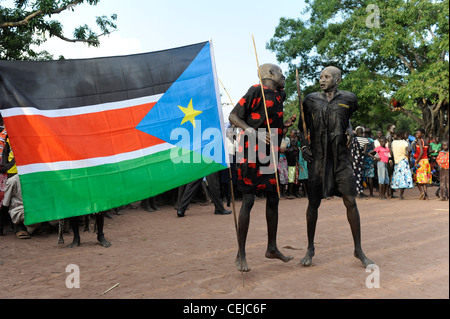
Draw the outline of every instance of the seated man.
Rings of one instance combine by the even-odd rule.
[[[19,239],[26,239],[30,238],[32,233],[38,228],[39,224],[29,225],[24,226],[24,209],[23,205],[21,188],[18,173],[7,179],[5,193],[3,201],[0,212],[0,234],[4,233],[3,232],[3,226],[2,221],[5,213],[9,213],[10,216],[15,229],[16,234]]]

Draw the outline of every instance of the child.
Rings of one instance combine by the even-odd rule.
[[[440,166],[440,199],[441,201],[448,200],[449,196],[448,192],[449,184],[449,158],[448,145],[448,141],[443,141],[441,145],[442,149],[439,153],[436,159],[437,164]]]
[[[414,188],[409,162],[408,153],[409,145],[407,141],[403,139],[404,135],[403,131],[399,130],[396,133],[396,137],[391,146],[391,154],[394,159],[395,166],[391,185],[392,189],[400,189],[400,199],[403,200],[404,198],[404,192],[405,188]]]
[[[374,160],[378,161],[377,164],[378,181],[380,189],[379,194],[380,199],[386,199],[386,191],[389,186],[389,177],[387,167],[389,160],[390,151],[388,147],[386,147],[386,137],[382,135],[379,139],[380,145],[373,150],[369,152],[369,156],[371,156]],[[376,153],[379,156],[375,156]]]
[[[426,132],[422,129],[418,129],[416,133],[417,133],[417,139],[415,157],[416,161],[415,162],[416,172],[415,179],[420,192],[420,196],[419,199],[424,200],[429,200],[427,192],[428,185],[432,183],[431,167],[429,163],[428,156],[428,146],[426,142],[423,138]]]

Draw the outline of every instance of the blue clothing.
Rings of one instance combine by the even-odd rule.
[[[387,163],[380,161],[378,161],[377,164],[378,182],[380,184],[389,184],[389,177],[387,167]]]

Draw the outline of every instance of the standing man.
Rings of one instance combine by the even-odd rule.
[[[309,201],[306,214],[307,220],[307,226],[308,246],[306,255],[300,262],[305,266],[312,266],[312,258],[315,254],[314,239],[319,208],[322,199],[335,195],[342,196],[351,230],[354,242],[354,256],[360,260],[366,266],[373,263],[362,251],[361,244],[360,218],[355,198],[357,193],[353,173],[349,147],[353,135],[350,121],[351,115],[358,109],[356,94],[336,89],[341,80],[341,72],[338,68],[331,66],[325,68],[320,75],[320,86],[324,93],[312,93],[306,96],[303,103],[306,123],[310,136],[311,144],[307,145],[307,141],[302,141],[304,151],[303,155],[309,163],[308,168],[308,197]],[[302,124],[298,127],[302,132]]]
[[[230,124],[242,129],[239,139],[239,149],[237,153],[237,160],[238,178],[237,185],[243,196],[242,204],[239,215],[238,228],[238,238],[239,250],[235,261],[238,270],[245,272],[250,271],[246,258],[245,246],[250,220],[250,212],[253,206],[256,191],[264,191],[266,196],[266,216],[268,232],[268,243],[265,255],[268,258],[276,258],[286,262],[290,261],[293,257],[283,255],[277,248],[276,240],[278,221],[278,208],[279,200],[277,192],[277,180],[275,175],[278,159],[278,149],[282,138],[285,125],[283,118],[283,105],[286,95],[284,90],[285,78],[280,67],[273,64],[265,64],[260,66],[261,80],[264,91],[264,96],[262,94],[261,85],[252,86],[234,108],[229,117]],[[276,163],[273,162],[270,143],[273,143],[273,149],[275,149]],[[286,122],[286,126],[292,126],[295,116]],[[271,130],[276,132],[272,136],[267,127],[267,121],[269,122]],[[264,97],[267,105],[268,121],[265,112]]]
[[[227,210],[224,208],[222,200],[220,194],[220,187],[219,174],[220,173],[216,172],[205,177],[208,183],[210,195],[215,207],[214,215],[224,215],[231,214],[231,210]],[[199,187],[202,183],[203,179],[201,178],[187,184],[185,188],[181,198],[178,203],[177,216],[180,217],[184,217],[189,204],[195,195]]]

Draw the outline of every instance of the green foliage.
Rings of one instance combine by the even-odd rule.
[[[286,89],[289,96],[296,95],[295,69],[298,68],[305,93],[317,90],[317,80],[322,69],[327,66],[332,65],[339,67],[344,75],[340,89],[351,91],[357,95],[360,107],[353,120],[356,125],[365,125],[385,128],[386,124],[400,122],[411,130],[421,126],[433,133],[443,135],[448,134],[448,124],[444,128],[442,118],[448,108],[449,64],[448,60],[449,40],[449,0],[432,1],[428,0],[405,1],[401,0],[349,0],[345,1],[331,0],[306,0],[308,6],[304,14],[309,15],[309,20],[281,18],[273,37],[267,44],[267,48],[276,53],[278,61],[289,64]],[[393,98],[400,104],[395,109],[390,103]]]
[[[117,14],[114,14],[109,17],[105,16],[97,17],[95,23],[101,32],[96,32],[87,25],[80,26],[75,29],[73,33],[73,38],[66,37],[63,32],[63,25],[57,20],[52,19],[59,13],[63,11],[69,10],[73,11],[74,6],[85,4],[96,6],[100,0],[14,0],[14,8],[1,6],[1,0],[0,1],[0,59],[7,60],[40,60],[51,59],[52,57],[47,51],[36,51],[36,47],[46,41],[48,37],[57,37],[65,41],[72,42],[83,42],[90,46],[100,46],[99,37],[111,33],[116,27]]]

